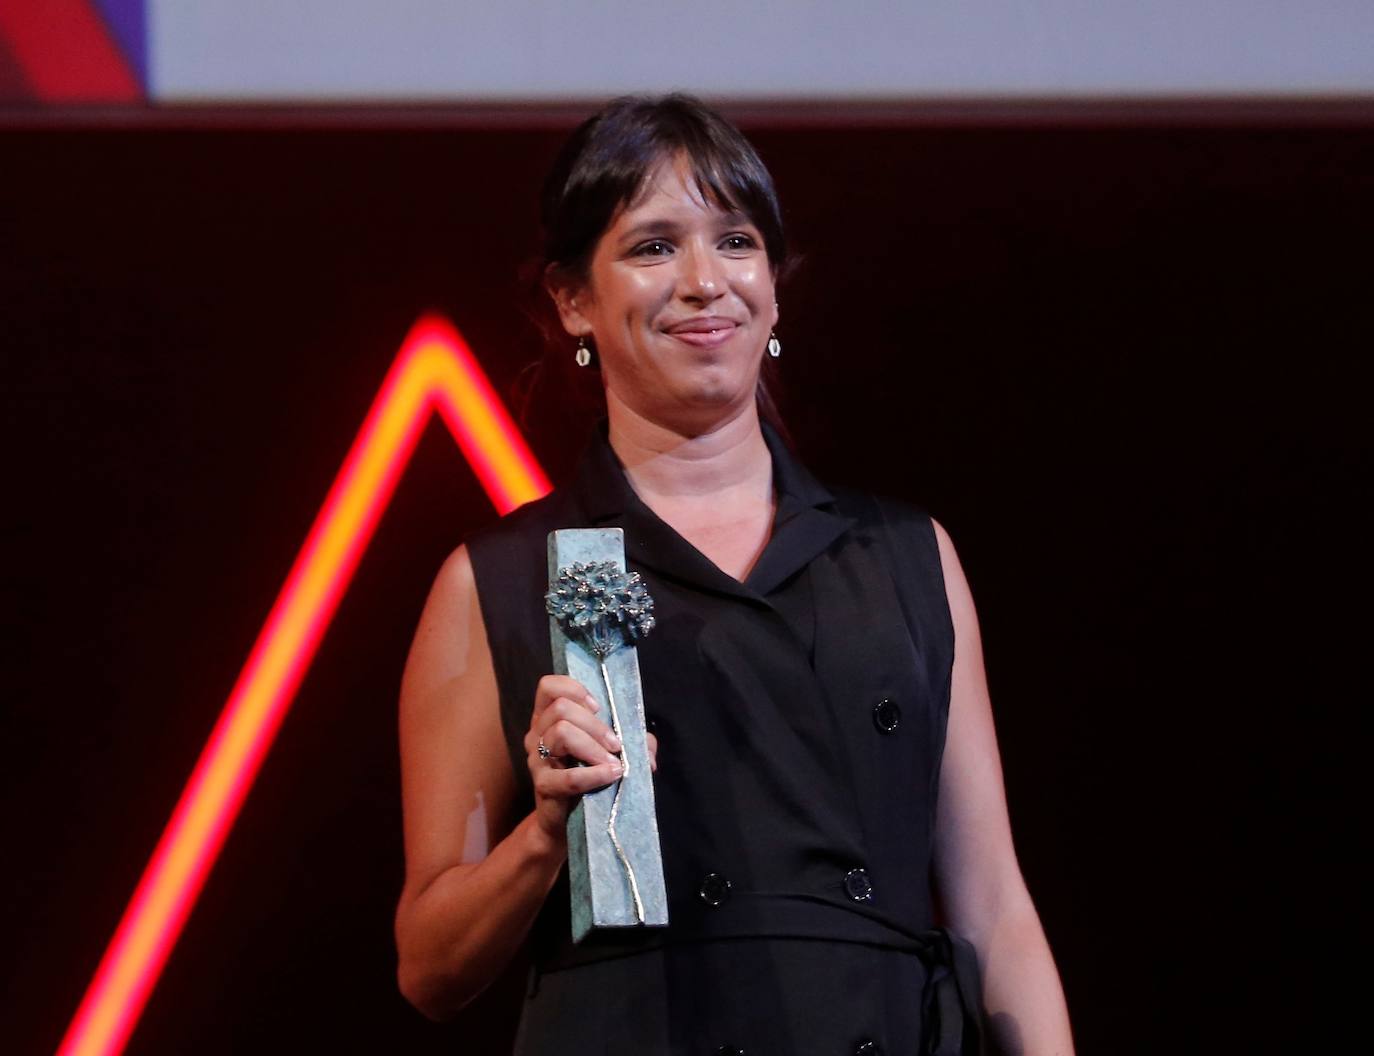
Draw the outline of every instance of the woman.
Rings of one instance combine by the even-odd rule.
[[[977,1023],[958,1014],[978,989],[945,934],[933,929],[932,881],[950,930],[975,948],[988,1024],[1005,1052],[1069,1053],[1072,1045],[1058,977],[1013,852],[972,600],[948,536],[926,516],[901,505],[824,489],[760,420],[759,376],[779,315],[773,287],[786,250],[771,178],[738,130],[689,97],[614,102],[575,132],[546,184],[547,285],[579,360],[600,371],[609,419],[571,485],[514,513],[458,550],[442,568],[422,617],[402,686],[401,717],[407,872],[396,923],[401,990],[426,1014],[442,1018],[476,995],[533,934],[534,964],[516,1051],[532,1053],[897,1053],[973,1051]],[[548,670],[544,545],[550,529],[622,525],[630,565],[641,572],[656,602],[658,626],[639,652],[656,756],[656,789],[671,926],[570,943],[564,824],[576,797],[618,778],[618,743],[584,687]]]

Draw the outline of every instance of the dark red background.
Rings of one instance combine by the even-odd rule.
[[[1019,854],[1061,965],[1082,1052],[1288,1051],[1343,1003],[1319,952],[1352,923],[1356,853],[1342,804],[1358,785],[1354,731],[1368,681],[1352,660],[1363,604],[1352,580],[1367,476],[1374,119],[1368,114],[1255,113],[1205,107],[1055,116],[743,113],[778,181],[803,266],[781,295],[786,411],[803,454],[822,476],[920,500],[951,528],[979,599]],[[0,348],[4,355],[5,703],[0,741],[4,1048],[32,1053],[55,1048],[304,535],[405,331],[422,310],[439,308],[461,328],[504,393],[540,347],[517,274],[535,248],[536,186],[566,123],[560,119],[182,115],[106,127],[98,120],[0,127]],[[427,432],[128,1050],[133,1053],[288,1051],[500,1052],[509,992],[444,1028],[428,1024],[397,995],[389,924],[402,877],[394,705],[404,653],[430,578],[447,552],[494,513],[439,425]],[[528,422],[534,449],[556,476],[569,466],[572,430],[547,391]]]

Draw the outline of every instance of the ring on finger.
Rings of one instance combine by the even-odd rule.
[[[548,759],[552,756],[552,752],[545,744],[541,737],[537,745],[537,751],[539,756],[543,759]]]

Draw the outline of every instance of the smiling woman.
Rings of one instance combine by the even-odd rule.
[[[753,405],[765,346],[777,320],[773,275],[759,229],[745,214],[719,203],[695,181],[688,159],[681,155],[661,160],[646,178],[637,198],[617,212],[592,255],[585,278],[566,277],[555,268],[549,280],[564,327],[573,335],[594,340],[606,386],[607,400],[622,415],[668,424],[685,433],[704,433],[724,416],[735,418]]]
[[[422,616],[402,685],[401,723],[407,875],[396,918],[400,988],[425,1013],[441,1018],[471,1000],[527,942],[534,962],[515,1051],[522,1054],[980,1052],[985,1014],[1007,1051],[1065,1054],[1073,1050],[1058,976],[1013,851],[972,600],[948,536],[921,510],[821,486],[761,419],[760,373],[778,316],[774,285],[786,251],[769,174],[741,133],[694,99],[675,96],[615,101],[574,133],[545,186],[546,284],[571,341],[596,348],[608,417],[571,483],[471,539],[442,568]],[[640,651],[671,925],[665,930],[629,929],[572,943],[566,885],[567,816],[580,795],[620,778],[619,741],[582,684],[548,674],[545,539],[555,528],[622,527],[628,563],[654,596],[657,630]],[[937,891],[950,929],[935,927]]]
[[[607,248],[609,229],[643,201],[660,183],[651,177],[671,172],[696,204],[730,216],[734,226],[748,229],[767,262],[768,279],[776,285],[788,269],[787,247],[779,203],[769,171],[739,131],[690,98],[670,95],[652,110],[631,103],[614,104],[579,128],[566,143],[551,168],[541,196],[541,217],[544,228],[545,284],[560,305],[559,291],[587,290],[598,248]],[[626,254],[636,251],[649,258],[674,253],[676,230],[637,226],[634,222],[618,225],[628,241],[614,248]],[[768,388],[770,365],[766,364],[757,383],[758,404],[763,419],[786,435]]]

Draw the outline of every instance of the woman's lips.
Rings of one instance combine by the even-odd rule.
[[[710,349],[715,348],[729,340],[738,328],[733,321],[722,319],[710,319],[706,320],[691,320],[669,327],[666,332],[673,337],[696,348]]]

